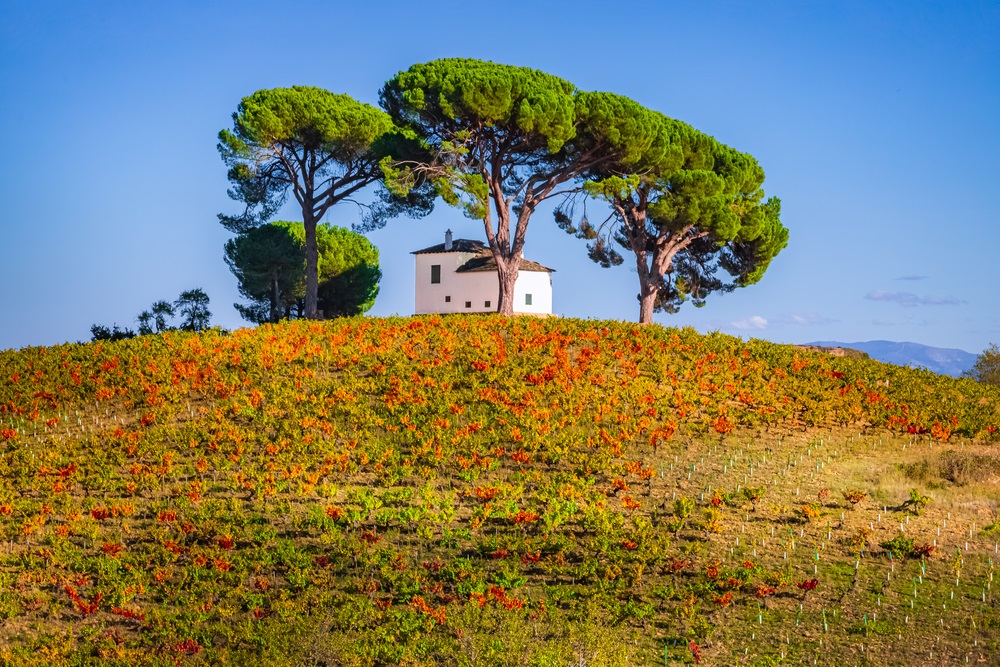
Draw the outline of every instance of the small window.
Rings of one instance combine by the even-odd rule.
[[[446,303],[450,303],[451,301],[451,297],[450,295],[446,295],[445,297],[445,301]]]
[[[491,306],[491,301],[485,301],[484,306],[486,308],[490,308]]]
[[[441,282],[441,265],[431,265],[431,284],[437,284]]]
[[[472,306],[472,302],[470,301],[466,301],[465,304],[465,308],[471,308]]]
[[[525,305],[532,305],[532,294],[526,294],[525,297]]]

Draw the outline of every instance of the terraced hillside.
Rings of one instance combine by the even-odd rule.
[[[0,352],[0,661],[14,665],[673,665],[875,665],[1000,664],[1000,602],[990,590],[999,549],[1000,392],[966,380],[688,330],[605,322],[482,316],[298,322],[221,334],[166,334],[116,342]]]

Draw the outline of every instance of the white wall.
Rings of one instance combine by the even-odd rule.
[[[457,268],[477,255],[470,253],[447,252],[415,255],[415,314],[496,312],[499,287],[497,273],[490,271],[455,273]],[[552,314],[552,294],[551,273],[520,271],[515,287],[515,299],[514,312]],[[441,283],[431,284],[431,265],[441,265]],[[532,294],[532,305],[525,305],[526,294]]]
[[[518,278],[515,284],[514,313],[552,314],[552,273],[536,271],[522,271],[518,273]],[[526,294],[532,294],[532,305],[526,305]]]

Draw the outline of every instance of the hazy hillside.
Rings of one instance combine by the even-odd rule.
[[[877,340],[864,342],[843,343],[830,341],[823,341],[808,344],[827,347],[847,347],[865,352],[878,361],[904,366],[926,368],[934,372],[957,377],[974,365],[977,355],[958,349],[938,348],[910,342],[897,342]]]
[[[220,334],[171,333],[106,344],[73,344],[0,353],[0,665],[504,666],[751,665],[877,665],[1000,664],[1000,601],[991,591],[1000,539],[1000,390],[931,373],[684,329],[579,320],[458,316],[297,322]]]

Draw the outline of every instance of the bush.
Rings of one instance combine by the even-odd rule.
[[[909,499],[902,505],[911,510],[915,515],[919,515],[926,506],[931,500],[930,496],[923,495],[915,488],[910,490],[909,495]]]
[[[115,323],[112,328],[97,324],[91,326],[92,341],[117,341],[135,337],[135,332],[127,328],[121,328]]]
[[[988,384],[1000,387],[1000,347],[995,343],[991,343],[989,347],[979,356],[971,369],[965,372],[965,376],[969,377],[983,384]]]
[[[903,557],[912,557],[916,555],[916,551],[913,539],[900,534],[891,540],[887,541],[881,543],[881,547],[896,556]]]
[[[990,454],[951,450],[942,453],[932,459],[924,459],[908,464],[901,465],[900,468],[905,475],[914,481],[923,482],[933,486],[948,482],[960,486],[970,484],[987,482],[995,476],[1000,475],[1000,457]]]
[[[992,455],[953,451],[942,452],[939,458],[939,473],[942,478],[960,486],[968,484],[988,481],[992,477],[1000,473],[1000,459]]]

